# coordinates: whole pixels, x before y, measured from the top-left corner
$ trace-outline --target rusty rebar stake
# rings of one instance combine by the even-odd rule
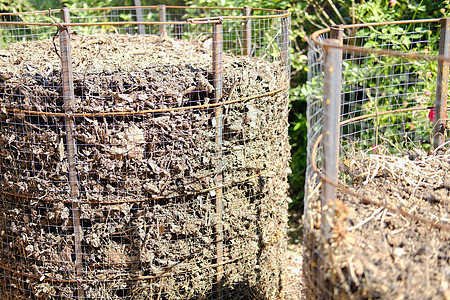
[[[343,49],[335,46],[342,46],[342,27],[332,28],[331,39],[327,40],[324,46],[325,54],[325,59],[323,67],[324,77],[323,98],[322,102],[323,166],[324,177],[322,179],[321,204],[321,218],[320,235],[322,239],[319,250],[320,255],[319,260],[319,265],[325,267],[330,264],[329,257],[329,253],[331,246],[334,223],[336,218],[335,216],[336,202],[336,186],[332,184],[338,182],[338,169],[340,142],[340,113],[342,78],[342,57]],[[323,280],[322,284],[330,289],[336,281],[333,275],[328,283],[325,278],[325,273],[319,280]],[[332,182],[324,180],[325,177],[332,181]]]
[[[243,55],[246,56],[251,56],[252,49],[252,45],[251,41],[252,39],[252,35],[251,18],[248,18],[243,21],[244,25],[243,38]],[[244,9],[244,15],[246,16],[250,16],[253,9],[249,6],[245,6]]]
[[[166,5],[160,5],[158,6],[159,10],[159,21],[162,22],[166,22]],[[165,24],[161,24],[160,26],[159,24],[160,36],[163,37],[167,35],[166,26]]]
[[[433,122],[433,147],[435,149],[445,142],[446,131],[447,113],[448,88],[449,78],[449,68],[450,64],[446,61],[439,60],[438,65],[437,79],[436,98],[434,110],[435,114]],[[439,47],[439,55],[448,58],[450,55],[450,18],[445,18],[441,20],[441,29]]]
[[[215,204],[215,209],[217,217],[217,223],[215,227],[216,239],[216,262],[217,266],[216,271],[216,280],[213,288],[216,299],[222,299],[223,292],[222,289],[222,278],[223,268],[222,264],[223,258],[223,234],[222,215],[223,205],[222,201],[223,195],[223,188],[216,189]],[[212,64],[214,76],[215,102],[221,102],[223,94],[223,72],[222,65],[223,43],[223,28],[222,23],[213,23]],[[215,110],[215,113],[217,156],[218,154],[217,165],[216,183],[219,187],[223,185],[222,147],[223,141],[223,111],[222,106],[218,106]]]
[[[58,26],[60,41],[60,45],[62,72],[62,92],[64,101],[66,136],[67,153],[69,168],[69,174],[70,195],[72,202],[72,211],[74,238],[75,264],[76,276],[79,281],[77,285],[78,291],[78,299],[84,299],[84,291],[81,283],[82,277],[82,248],[81,244],[82,238],[82,231],[80,223],[79,196],[79,191],[76,167],[76,146],[74,136],[74,118],[72,114],[75,99],[74,94],[73,77],[71,57],[69,28],[62,26]],[[64,23],[70,23],[70,16],[69,9],[66,7],[61,10]]]

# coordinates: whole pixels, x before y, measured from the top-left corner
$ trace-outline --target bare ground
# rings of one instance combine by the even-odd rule
[[[285,300],[298,300],[305,299],[304,295],[303,272],[302,268],[303,262],[303,257],[302,228],[303,230],[302,221],[302,214],[298,212],[292,211],[290,215],[288,234],[288,245],[286,255],[286,283],[284,297],[285,295]]]

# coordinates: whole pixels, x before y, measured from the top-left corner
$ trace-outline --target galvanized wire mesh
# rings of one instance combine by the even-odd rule
[[[342,242],[351,244],[354,237],[353,227],[364,228],[382,208],[412,222],[417,222],[433,227],[433,221],[441,231],[442,241],[448,240],[448,214],[444,208],[439,217],[432,214],[421,216],[415,215],[414,208],[405,210],[407,206],[388,202],[387,197],[369,195],[362,187],[376,176],[380,176],[380,162],[368,166],[368,170],[362,169],[353,173],[357,161],[368,160],[371,153],[387,160],[386,155],[414,157],[406,153],[419,153],[423,155],[438,148],[444,149],[449,137],[447,126],[447,114],[443,112],[440,119],[435,116],[442,106],[446,110],[448,77],[439,73],[446,68],[446,40],[439,42],[442,23],[438,20],[412,21],[344,26],[341,45],[326,44],[328,39],[338,36],[339,28],[320,31],[311,36],[308,57],[308,162],[305,198],[305,275],[308,297],[314,298],[343,297],[357,298],[398,297],[427,297],[431,295],[444,295],[447,282],[448,260],[433,276],[426,272],[410,274],[404,271],[387,283],[372,277],[366,269],[378,265],[376,258],[362,252],[367,263],[363,266],[354,256],[345,256],[343,251]],[[324,147],[323,140],[331,132],[322,124],[333,115],[339,114],[339,142]],[[361,224],[347,224],[351,209],[369,205],[379,210],[372,216],[361,216]],[[325,65],[328,48],[342,51],[342,73],[334,72],[333,68]],[[422,287],[424,291],[431,280],[442,280],[443,284],[433,292],[425,292],[420,296],[411,294],[413,287]],[[325,166],[327,148],[340,149],[338,165]],[[341,189],[333,199],[323,199],[325,187],[337,187]],[[325,115],[324,107],[332,101],[340,101],[340,109]],[[323,96],[327,80],[340,83],[339,89],[327,91],[329,98]],[[420,183],[410,183],[413,187],[406,200],[410,202]],[[338,182],[331,180],[333,171],[327,171],[330,167],[336,170]],[[404,240],[401,248],[415,247]],[[432,176],[446,180],[437,170]],[[387,186],[378,186],[380,192],[386,191]],[[434,144],[441,133],[442,137],[438,145]],[[387,171],[383,171],[386,178],[393,175]],[[394,178],[402,177],[402,173],[394,174]],[[389,234],[380,229],[389,240]],[[446,161],[446,155],[439,159]],[[361,189],[363,194],[354,192]],[[416,262],[410,261],[410,266]]]
[[[244,15],[244,10],[202,9],[158,6],[160,7],[81,9],[68,12],[64,19],[58,11],[1,15],[1,117],[0,121],[1,173],[1,268],[0,285],[4,298],[40,299],[74,297],[90,299],[154,299],[264,297],[276,297],[282,290],[282,255],[285,245],[288,159],[287,110],[289,75],[288,43],[289,13],[252,9],[248,13],[256,18],[226,18]]]

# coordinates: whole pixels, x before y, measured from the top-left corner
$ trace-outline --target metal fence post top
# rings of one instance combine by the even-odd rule
[[[331,26],[331,30],[343,31],[344,29],[344,25],[342,24],[336,24]]]
[[[341,25],[335,25],[331,26],[330,38],[339,40],[342,45],[343,40],[344,26],[345,25],[339,24]]]

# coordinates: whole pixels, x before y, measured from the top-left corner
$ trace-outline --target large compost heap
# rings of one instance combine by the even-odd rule
[[[80,36],[71,34],[75,102],[74,107],[74,138],[76,142],[76,168],[80,222],[81,244],[76,246],[72,200],[70,192],[65,108],[61,90],[61,63],[56,45],[50,40],[11,44],[0,53],[0,176],[1,288],[6,298],[58,299],[83,295],[87,298],[178,299],[211,297],[215,286],[225,298],[273,298],[281,293],[283,279],[282,269],[287,217],[287,183],[289,147],[287,136],[287,92],[281,88],[289,82],[286,63],[223,53],[223,102],[229,102],[222,106],[223,125],[221,129],[215,101],[210,49],[206,43],[151,36],[109,35]],[[75,266],[77,246],[81,247],[81,273]],[[218,196],[222,198],[222,212],[217,211]],[[219,235],[222,248],[216,247]],[[221,284],[216,283],[219,270]],[[222,136],[219,146],[218,135]]]

